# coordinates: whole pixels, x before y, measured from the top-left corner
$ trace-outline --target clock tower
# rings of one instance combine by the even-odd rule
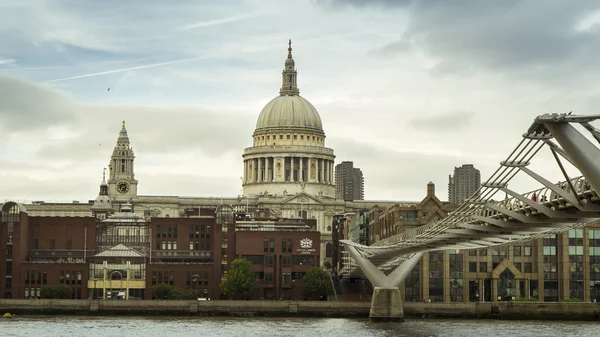
[[[116,202],[123,201],[128,201],[137,196],[137,181],[134,174],[134,160],[135,158],[133,150],[130,145],[130,141],[125,126],[125,121],[123,121],[121,130],[109,164],[108,194],[112,200]]]

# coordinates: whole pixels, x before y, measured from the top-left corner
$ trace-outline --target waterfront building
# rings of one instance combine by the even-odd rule
[[[101,299],[152,299],[152,287],[160,283],[183,289],[194,289],[203,298],[224,299],[218,285],[234,258],[249,258],[257,272],[257,287],[253,299],[277,298],[300,299],[301,278],[312,267],[320,265],[320,234],[316,229],[316,221],[308,219],[284,219],[272,217],[272,212],[263,209],[248,213],[238,213],[229,205],[221,205],[215,209],[205,208],[189,210],[185,218],[153,217],[146,219],[132,212],[130,206],[126,204],[116,213],[95,217],[54,217],[29,215],[25,207],[12,201],[3,205],[0,224],[0,240],[6,243],[6,249],[0,251],[0,286],[3,290],[3,298],[40,298],[42,286],[64,284],[72,287],[72,299],[96,298]]]
[[[235,222],[235,251],[236,257],[245,258],[252,262],[253,267],[257,274],[257,287],[252,295],[252,299],[297,299],[302,298],[301,289],[302,278],[309,269],[320,265],[320,234],[316,229],[316,220],[277,219],[254,219],[252,220],[240,220]]]
[[[352,161],[345,161],[335,166],[335,194],[336,198],[349,201],[356,200],[364,200],[364,179],[362,171],[358,168],[355,168]]]
[[[471,164],[466,164],[459,167],[454,167],[454,174],[449,176],[448,193],[448,201],[457,204],[461,204],[478,190],[481,184],[480,171]]]

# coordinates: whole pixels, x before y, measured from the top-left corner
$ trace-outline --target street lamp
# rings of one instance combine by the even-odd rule
[[[193,275],[192,276],[192,288],[194,297],[198,298],[197,297],[196,288],[198,280],[200,279],[200,275],[196,274],[195,274]]]

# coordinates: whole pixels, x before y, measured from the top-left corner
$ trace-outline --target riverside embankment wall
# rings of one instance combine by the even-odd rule
[[[19,315],[52,314],[96,315],[211,315],[234,316],[305,316],[328,317],[369,317],[370,302],[358,301],[286,301],[282,300],[272,301],[201,301],[167,300],[64,300],[0,299],[0,314],[8,312]],[[405,302],[403,311],[407,317],[430,317],[483,318],[514,319],[571,320],[600,320],[600,303],[570,303],[524,302],[472,303],[435,303]]]

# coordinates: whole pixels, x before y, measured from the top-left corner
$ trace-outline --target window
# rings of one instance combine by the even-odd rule
[[[273,284],[273,273],[265,273],[264,276],[264,283],[267,284]]]
[[[477,262],[469,262],[469,272],[477,272]]]
[[[292,260],[291,256],[283,256],[282,259],[282,267],[285,268],[291,268],[292,266]]]
[[[487,272],[487,262],[480,262],[479,265],[479,271],[482,272]]]
[[[52,239],[50,243],[50,249],[56,249],[56,240],[54,239]]]
[[[269,242],[269,252],[275,252],[275,239],[270,239]]]
[[[274,263],[274,257],[272,256],[264,256],[264,266],[272,268]]]
[[[523,249],[524,256],[531,256],[532,254],[531,250],[531,246],[524,246]]]
[[[521,267],[521,263],[519,262],[515,262],[517,263],[514,263],[515,268],[521,272],[522,271]]]
[[[475,249],[470,249],[469,252],[469,254],[467,255],[472,256],[476,256],[477,254],[477,250]]]
[[[269,252],[269,243],[268,239],[265,238],[264,241],[264,250],[265,254],[267,252]]]
[[[513,255],[516,256],[521,256],[521,246],[514,246],[513,249]]]
[[[282,239],[282,252],[285,253],[291,253],[292,251],[292,239]]]
[[[524,263],[524,272],[527,273],[532,273],[532,263]]]
[[[67,241],[67,249],[72,249],[72,241],[73,240],[69,239]]]

